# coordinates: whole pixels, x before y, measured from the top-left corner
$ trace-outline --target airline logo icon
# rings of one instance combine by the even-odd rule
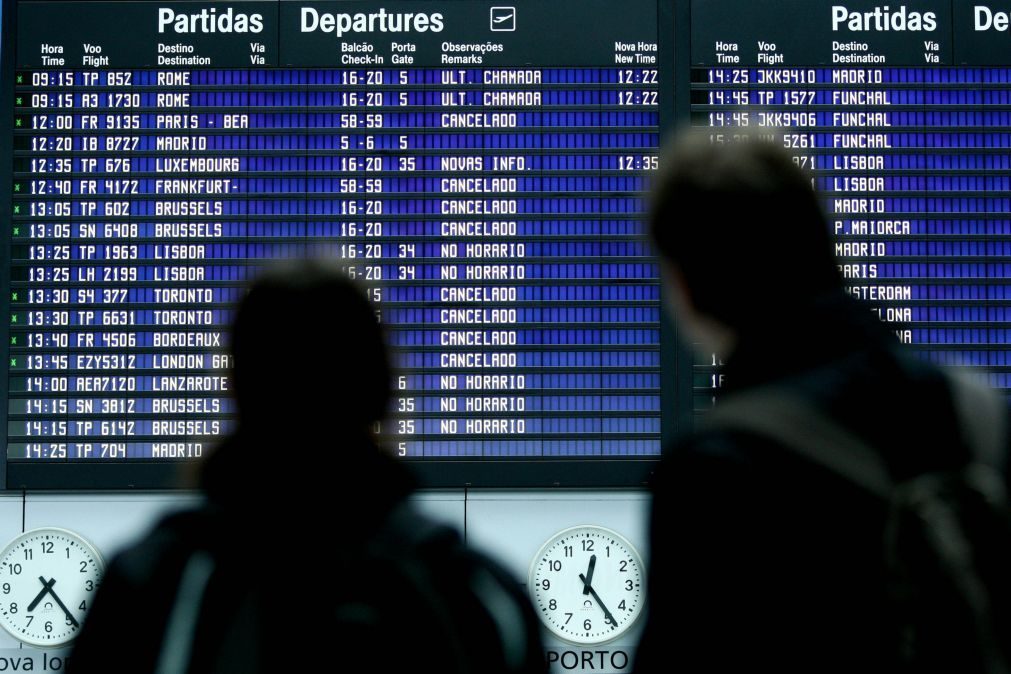
[[[490,7],[490,31],[515,31],[516,27],[516,11],[515,7]]]

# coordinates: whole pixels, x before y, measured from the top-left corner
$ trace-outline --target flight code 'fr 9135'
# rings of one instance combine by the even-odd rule
[[[821,0],[777,7],[696,3],[681,30],[692,51],[691,81],[675,82],[666,76],[656,3],[626,2],[613,12],[564,2],[518,6],[512,14],[464,28],[454,3],[428,3],[413,12],[328,12],[321,8],[271,14],[269,2],[251,10],[154,8],[132,25],[138,43],[149,30],[152,53],[134,59],[94,22],[80,21],[74,40],[63,40],[59,12],[16,27],[20,64],[53,65],[13,71],[10,293],[10,376],[12,433],[54,431],[53,422],[133,422],[125,458],[169,456],[139,438],[169,390],[183,399],[216,399],[228,382],[213,360],[243,284],[272,259],[322,251],[364,284],[407,372],[385,433],[403,456],[652,453],[658,443],[660,323],[657,265],[640,241],[660,134],[670,121],[669,93],[688,93],[693,124],[709,128],[714,143],[762,134],[789,149],[822,193],[846,290],[932,361],[991,368],[990,384],[1010,389],[1003,277],[1011,274],[1008,129],[1007,10],[976,4],[857,7]],[[693,387],[701,402],[724,383],[717,356],[697,364]],[[544,65],[547,51],[524,31],[548,24],[570,66]],[[232,413],[178,405],[180,421],[226,421]],[[800,36],[781,31],[784,10],[810,29]],[[207,429],[183,424],[156,428],[169,434]],[[291,334],[280,328],[279,354],[291,352]],[[305,63],[319,44],[327,63]],[[100,400],[133,401],[122,413]],[[240,65],[222,48],[236,39]],[[180,68],[145,68],[157,58]],[[21,458],[43,458],[14,443]],[[17,20],[30,21],[31,2]],[[363,67],[336,68],[346,59]]]
[[[234,427],[227,329],[246,284],[274,260],[322,254],[363,286],[389,336],[397,373],[395,398],[378,434],[396,453],[409,458],[460,456],[650,455],[659,452],[659,271],[643,241],[645,198],[658,158],[664,87],[655,1],[631,0],[606,23],[614,39],[586,41],[582,5],[565,1],[515,9],[514,24],[461,21],[459,3],[429,3],[414,12],[340,13],[263,4],[254,10],[154,8],[148,3],[122,3],[122,16],[137,14],[130,42],[83,18],[68,42],[59,12],[43,16],[24,3],[15,35],[19,68],[14,70],[12,210],[10,216],[8,457],[15,461],[191,460]],[[541,44],[520,38],[540,20],[555,26],[569,65],[554,63]],[[299,325],[278,326],[278,357],[299,366]],[[74,16],[89,17],[90,3],[74,3]],[[152,54],[141,54],[147,34]]]

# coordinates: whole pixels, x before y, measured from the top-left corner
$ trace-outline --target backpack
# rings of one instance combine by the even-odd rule
[[[942,672],[964,674],[1011,674],[1011,508],[1002,471],[1005,443],[1004,423],[1007,411],[999,397],[956,372],[943,372],[971,460],[957,469],[919,474],[895,483],[879,452],[794,392],[777,386],[735,395],[718,404],[705,423],[709,430],[740,430],[772,439],[785,449],[834,473],[885,503],[888,511],[882,553],[889,577],[889,595],[893,606],[895,654],[902,673]]]
[[[237,583],[248,588],[221,590],[215,575],[233,579],[235,566],[225,554],[198,543],[187,556],[161,643],[156,669],[157,674],[247,673],[285,671],[294,665],[265,642],[277,639],[278,615],[296,618],[300,612],[324,608],[328,617],[316,640],[328,639],[322,650],[338,652],[324,655],[351,671],[384,669],[409,662],[417,667],[434,662],[447,674],[515,674],[544,671],[544,661],[533,614],[516,582],[490,560],[465,546],[456,530],[428,519],[406,503],[393,509],[381,530],[339,563],[351,572],[350,582],[332,592],[278,605],[249,578]],[[218,516],[205,510],[187,513],[178,529],[200,532],[219,527]],[[321,557],[320,568],[308,567],[295,583],[324,585],[331,577]],[[298,641],[307,633],[294,623],[289,654],[313,645]],[[231,605],[227,620],[221,620],[220,604]],[[198,532],[193,540],[209,540]]]

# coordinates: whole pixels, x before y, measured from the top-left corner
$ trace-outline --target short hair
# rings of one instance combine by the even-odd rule
[[[317,434],[338,437],[350,430],[363,429],[384,416],[389,399],[391,373],[382,329],[372,306],[362,290],[337,267],[321,261],[303,260],[278,264],[256,279],[239,305],[232,328],[233,382],[242,426],[274,431],[293,424],[313,423]],[[290,432],[302,434],[307,429],[293,428]]]
[[[808,175],[800,169],[787,152],[771,141],[752,138],[722,145],[711,140],[709,131],[687,130],[676,135],[661,153],[659,170],[655,180],[649,222],[650,235],[660,255],[679,269],[695,309],[735,328],[773,312],[842,287],[827,223]]]

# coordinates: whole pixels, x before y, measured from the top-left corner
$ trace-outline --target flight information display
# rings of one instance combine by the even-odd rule
[[[7,487],[159,486],[174,463],[198,459],[236,426],[228,373],[227,328],[244,285],[272,260],[317,255],[330,257],[364,285],[389,333],[397,371],[391,417],[378,429],[383,442],[404,460],[489,462],[640,459],[658,456],[661,445],[661,328],[658,269],[642,236],[648,176],[655,169],[662,125],[671,126],[673,86],[661,52],[673,37],[655,0],[566,0],[502,2],[306,2],[287,0],[226,2],[5,2],[3,102],[11,110],[3,171],[10,171],[5,339],[8,344]],[[294,327],[278,325],[277,356],[301,368],[297,343],[285,342]],[[355,382],[320,382],[320,395],[354,395]]]
[[[846,288],[892,326],[898,338],[936,363],[977,367],[992,387],[1008,390],[1011,367],[1011,95],[1011,44],[1009,7],[993,3],[934,0],[889,4],[864,0],[782,0],[757,3],[746,0],[695,0],[691,3],[690,110],[692,125],[711,128],[714,142],[775,128],[800,165],[811,170],[828,214]],[[709,409],[722,383],[720,358],[714,354],[695,361],[694,409]]]

